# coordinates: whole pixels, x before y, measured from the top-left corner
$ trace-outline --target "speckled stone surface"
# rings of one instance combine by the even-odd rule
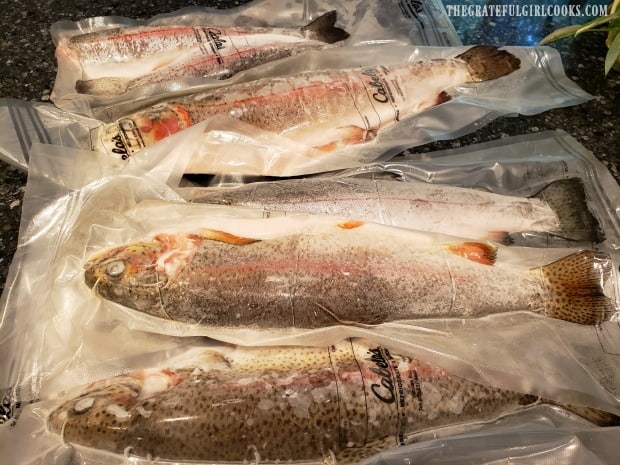
[[[53,44],[50,39],[49,28],[52,23],[61,20],[77,20],[91,16],[113,15],[143,18],[189,6],[200,5],[224,8],[242,4],[246,1],[208,1],[134,0],[130,2],[77,0],[36,1],[0,0],[0,28],[2,35],[0,42],[0,96],[35,101],[48,101],[56,73]],[[620,101],[618,97],[620,74],[613,72],[605,79],[603,75],[603,62],[606,51],[603,34],[584,35],[576,40],[568,39],[554,45],[561,52],[567,75],[585,90],[595,96],[594,100],[580,106],[554,110],[535,116],[502,118],[472,134],[456,140],[439,142],[416,148],[415,151],[428,151],[460,146],[497,139],[503,137],[537,132],[550,129],[563,129],[594,153],[609,169],[616,179],[620,181]],[[26,180],[26,174],[0,162],[0,292],[3,291],[9,265],[16,247],[22,202]],[[510,32],[522,29],[522,23],[505,18],[501,22],[488,18],[477,18],[475,24],[462,18],[453,18],[468,43],[483,42],[499,45],[518,45]],[[559,24],[564,26],[565,18],[557,18]],[[513,42],[509,44],[504,37],[510,37]],[[445,4],[456,4],[460,2],[450,1]],[[548,20],[544,27],[551,27]]]

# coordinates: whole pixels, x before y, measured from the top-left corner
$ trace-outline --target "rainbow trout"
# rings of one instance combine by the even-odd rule
[[[286,211],[343,216],[378,223],[481,240],[489,239],[502,242],[509,233],[528,232],[549,233],[570,240],[600,242],[602,234],[596,220],[588,209],[582,183],[577,179],[554,181],[532,198],[526,198],[495,194],[474,189],[420,182],[401,182],[394,180],[359,177],[341,178],[304,178],[252,183],[229,189],[201,190],[190,199],[194,202],[257,208],[267,211]]]
[[[390,448],[414,442],[416,433],[443,427],[491,420],[548,401],[532,396],[468,381],[422,361],[399,355],[370,341],[344,341],[329,347],[234,348],[185,354],[178,363],[166,369],[142,370],[93,383],[52,412],[48,420],[49,429],[71,443],[131,456],[168,460],[257,463],[262,462],[313,461],[329,463],[351,463]],[[562,406],[601,426],[618,425],[618,418],[603,411],[577,406]]]
[[[520,60],[508,52],[489,46],[476,46],[454,58],[415,61],[401,64],[351,69],[310,71],[290,76],[270,77],[162,102],[95,129],[92,136],[93,148],[124,159],[135,152],[183,129],[215,115],[227,115],[264,130],[280,134],[319,151],[330,152],[344,146],[369,142],[385,127],[449,99],[444,91],[459,84],[491,80],[509,74],[519,68]]]
[[[76,90],[80,93],[99,95],[118,95],[141,86],[187,77],[203,77],[226,79],[241,71],[306,50],[319,48],[345,39],[349,36],[345,31],[335,26],[337,11],[331,11],[300,28],[229,27],[207,26],[139,26],[106,30],[74,36],[60,42],[56,53],[59,65],[68,60],[79,62],[85,79],[76,82]],[[99,76],[91,80],[86,76]]]
[[[465,318],[514,311],[530,311],[582,324],[594,324],[607,319],[616,311],[615,301],[606,296],[603,289],[613,276],[613,266],[607,254],[582,250],[532,271],[503,261],[496,263],[497,248],[488,243],[457,240],[435,241],[436,235],[376,224],[311,216],[312,223],[302,223],[308,230],[287,232],[267,238],[240,237],[228,232],[204,229],[191,233],[159,234],[151,239],[102,250],[85,263],[85,282],[100,297],[157,317],[186,323],[225,327],[281,328],[315,328],[341,324],[374,325],[397,320],[452,317]],[[256,220],[250,227],[255,231],[270,224],[274,229],[284,224],[272,219]]]

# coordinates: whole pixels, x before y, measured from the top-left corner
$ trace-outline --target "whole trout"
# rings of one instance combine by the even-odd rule
[[[99,95],[118,95],[141,86],[186,77],[205,77],[224,79],[244,70],[306,50],[319,48],[348,38],[348,33],[335,26],[337,11],[329,11],[301,28],[232,27],[206,26],[140,26],[110,29],[74,36],[59,43],[56,54],[60,65],[68,60],[77,61],[80,65],[84,79],[76,81],[76,90],[80,93]]]
[[[63,441],[130,456],[168,460],[195,460],[212,462],[270,462],[305,461],[351,463],[387,449],[412,442],[414,434],[442,427],[491,420],[546,401],[537,397],[471,382],[422,361],[395,354],[386,348],[364,341],[344,341],[326,348],[310,347],[228,349],[220,352],[208,351],[183,355],[180,364],[163,369],[142,370],[91,384],[76,397],[63,403],[50,414],[48,421],[49,430],[62,436]],[[565,406],[570,410],[601,426],[618,424],[618,418],[611,414],[590,408]]]
[[[85,281],[100,297],[160,318],[208,326],[271,328],[314,328],[342,324],[372,325],[399,320],[452,317],[463,318],[515,311],[530,311],[583,324],[594,324],[607,319],[616,311],[615,301],[606,296],[604,290],[613,275],[613,265],[607,254],[590,251],[578,252],[532,271],[503,261],[495,265],[497,248],[489,243],[463,241],[452,238],[436,242],[433,235],[389,226],[323,217],[311,218],[307,232],[288,232],[262,239],[237,236],[228,232],[204,229],[191,233],[159,234],[149,240],[119,246],[99,252],[85,264]],[[281,225],[274,218],[253,223],[257,229],[269,224]]]
[[[92,137],[94,148],[122,158],[192,125],[216,115],[227,115],[259,128],[282,135],[319,151],[330,152],[345,146],[372,141],[380,130],[405,118],[445,101],[448,97],[445,90],[460,84],[490,80],[507,75],[519,68],[520,60],[508,52],[489,46],[476,46],[454,58],[428,60],[365,68],[312,71],[290,76],[277,76],[229,86],[208,92],[189,95],[157,104],[95,129]]]
[[[602,234],[597,221],[588,208],[582,182],[577,179],[558,180],[551,183],[531,199],[499,194],[468,188],[419,182],[400,182],[395,180],[358,177],[338,178],[304,178],[252,183],[229,189],[201,190],[190,199],[194,202],[257,208],[267,211],[286,211],[343,216],[378,223],[481,240],[489,239],[502,242],[512,233],[527,232],[549,233],[570,240],[600,242]]]

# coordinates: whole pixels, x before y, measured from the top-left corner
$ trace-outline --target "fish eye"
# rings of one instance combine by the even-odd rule
[[[115,260],[117,261],[110,262],[106,267],[106,271],[107,275],[114,278],[122,275],[125,269],[125,265],[124,261],[120,260]]]

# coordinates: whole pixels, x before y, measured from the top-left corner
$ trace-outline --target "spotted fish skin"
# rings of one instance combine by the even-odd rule
[[[83,76],[75,85],[79,93],[98,95],[118,95],[141,86],[184,77],[206,77],[225,79],[240,71],[310,49],[319,49],[329,44],[345,40],[349,34],[334,25],[337,19],[336,11],[331,11],[320,16],[305,26],[297,28],[236,27],[167,25],[161,26],[138,26],[98,31],[75,36],[60,41],[56,53],[59,63],[74,61],[80,64]]]
[[[79,395],[65,402],[51,413],[48,424],[51,431],[62,435],[64,441],[118,453],[172,460],[242,461],[259,459],[263,461],[288,460],[321,460],[331,457],[342,463],[349,463],[383,450],[410,442],[412,434],[434,428],[476,421],[487,421],[539,402],[536,397],[499,389],[468,381],[427,363],[392,353],[389,349],[364,341],[344,341],[329,347],[243,348],[229,349],[219,354],[200,354],[198,363],[186,354],[183,358],[186,364],[162,370],[141,371],[94,383]]]
[[[439,59],[357,69],[336,69],[305,72],[295,75],[266,78],[162,102],[97,128],[93,134],[94,148],[114,155],[113,149],[119,140],[123,141],[124,153],[131,154],[187,127],[217,115],[227,115],[266,131],[274,132],[319,151],[330,152],[343,147],[372,141],[380,130],[405,118],[445,101],[445,90],[463,83],[494,79],[513,72],[521,66],[519,60],[509,53],[489,46],[477,46],[452,59]],[[482,69],[473,64],[472,55],[486,64]],[[190,118],[174,116],[186,113]]]
[[[593,324],[608,319],[616,310],[615,302],[604,294],[604,286],[613,274],[613,266],[606,254],[588,251],[577,252],[557,262],[532,270],[493,265],[497,248],[489,243],[473,242],[436,243],[420,241],[418,232],[357,221],[318,224],[312,233],[293,233],[261,240],[239,237],[221,231],[203,230],[195,233],[161,234],[148,241],[113,247],[94,256],[85,265],[85,282],[99,297],[160,318],[209,326],[269,328],[315,328],[341,324],[374,325],[391,321],[424,318],[466,318],[513,311],[529,311],[584,324]]]

